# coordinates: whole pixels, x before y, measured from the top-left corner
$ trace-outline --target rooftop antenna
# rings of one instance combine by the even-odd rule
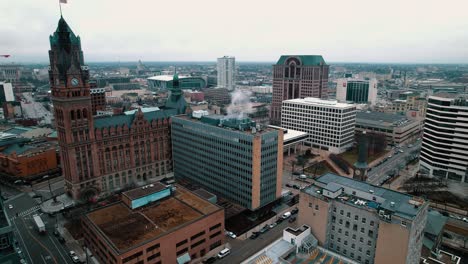
[[[65,4],[67,3],[67,0],[59,0],[59,4],[60,14],[62,18],[62,12],[61,5],[62,3]]]

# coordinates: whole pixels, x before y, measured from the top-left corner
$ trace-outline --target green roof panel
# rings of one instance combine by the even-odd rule
[[[282,55],[276,64],[277,65],[283,65],[285,64],[287,59],[291,57],[292,57],[296,58],[300,60],[302,65],[307,66],[315,66],[326,65],[326,63],[321,55]]]

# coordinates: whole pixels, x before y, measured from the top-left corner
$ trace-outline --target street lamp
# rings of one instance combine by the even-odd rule
[[[49,175],[44,175],[42,179],[47,179],[48,183],[49,190],[50,192],[50,196],[53,198],[54,202],[57,202],[56,198],[53,194],[51,187]]]

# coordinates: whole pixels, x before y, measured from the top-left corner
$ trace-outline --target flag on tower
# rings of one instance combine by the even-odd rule
[[[60,3],[62,3],[66,4],[67,2],[67,0],[59,0]]]

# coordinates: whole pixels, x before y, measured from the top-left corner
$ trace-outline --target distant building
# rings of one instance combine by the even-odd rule
[[[122,193],[122,201],[91,211],[84,216],[82,223],[85,244],[101,263],[113,263],[117,264],[132,263],[187,263],[201,258],[211,251],[217,249],[225,243],[224,225],[224,209],[208,201],[178,185],[171,187],[157,183],[149,185],[128,191]]]
[[[104,111],[106,108],[106,93],[105,88],[91,88],[90,91],[91,101],[92,105],[92,109],[93,115],[97,115],[97,112],[100,111]]]
[[[420,170],[426,172],[431,176],[463,182],[468,182],[468,135],[467,131],[468,125],[468,96],[456,94],[438,94],[428,98],[428,106],[425,121],[420,158]]]
[[[14,64],[3,64],[1,65],[0,66],[0,79],[1,81],[6,80],[11,81],[9,82],[18,81],[21,77],[22,65]]]
[[[45,143],[32,143],[28,144],[18,143],[9,146],[0,152],[0,172],[1,172],[11,177],[16,177],[29,178],[42,175],[48,172],[57,172],[58,167],[57,156],[57,147],[55,144]]]
[[[369,264],[391,264],[395,263],[418,264],[420,259],[428,208],[428,202],[420,198],[379,187],[360,181],[330,173],[328,173],[317,178],[315,182],[301,191],[299,202],[299,224],[310,226],[312,234],[316,237],[320,246],[347,257],[360,263]]]
[[[377,79],[369,79],[371,80],[348,78],[337,79],[336,96],[337,100],[341,101],[345,101],[352,102],[359,104],[368,104],[375,105],[377,98]]]
[[[208,115],[197,118],[192,118],[188,116],[176,116],[172,118],[172,136],[174,168],[174,174],[177,179],[187,179],[239,205],[251,210],[255,210],[272,202],[281,196],[283,164],[283,130],[268,129],[257,129],[256,124],[247,118],[238,119],[215,115]]]
[[[419,122],[417,121],[408,119],[405,115],[389,113],[373,112],[368,111],[366,112],[356,112],[356,132],[361,132],[365,131],[369,133],[384,134],[388,144],[393,145],[399,145],[404,144],[419,137],[421,132]]]
[[[225,88],[208,88],[210,89],[205,89],[203,90],[205,97],[206,100],[212,103],[224,105],[225,104],[229,104],[231,100],[231,96],[229,90]]]
[[[283,55],[273,67],[273,95],[271,111],[271,124],[279,126],[282,119],[281,114],[282,101],[291,99],[313,97],[325,99],[328,98],[328,81],[329,67],[320,55]]]
[[[184,90],[184,97],[185,97],[187,102],[195,103],[199,102],[203,102],[205,99],[204,93],[200,91],[186,90]]]
[[[282,118],[281,123],[284,128],[297,130],[308,133],[309,137],[305,145],[329,151],[333,153],[342,153],[352,146],[354,142],[356,111],[355,105],[344,103],[340,103],[335,100],[324,100],[316,98],[307,98],[303,99],[295,99],[283,101],[282,106]]]
[[[217,59],[217,83],[218,87],[223,88],[225,88],[231,91],[235,89],[236,81],[236,70],[235,57],[225,56],[222,57]]]
[[[205,78],[197,76],[193,76],[179,75],[179,85],[181,89],[185,89],[200,90],[207,87],[207,81]],[[148,84],[149,89],[154,90],[165,90],[173,88],[172,75],[158,75],[147,78]]]
[[[12,252],[15,252],[15,246],[14,241],[15,243],[14,229],[13,225],[11,222],[10,218],[7,214],[7,209],[3,206],[5,206],[3,202],[3,197],[0,197],[2,200],[0,203],[0,239],[1,243],[0,250],[0,258],[7,255],[12,255]]]
[[[2,103],[7,102],[15,101],[15,99],[13,91],[13,87],[11,83],[5,82],[0,82],[0,104],[4,104]]]

